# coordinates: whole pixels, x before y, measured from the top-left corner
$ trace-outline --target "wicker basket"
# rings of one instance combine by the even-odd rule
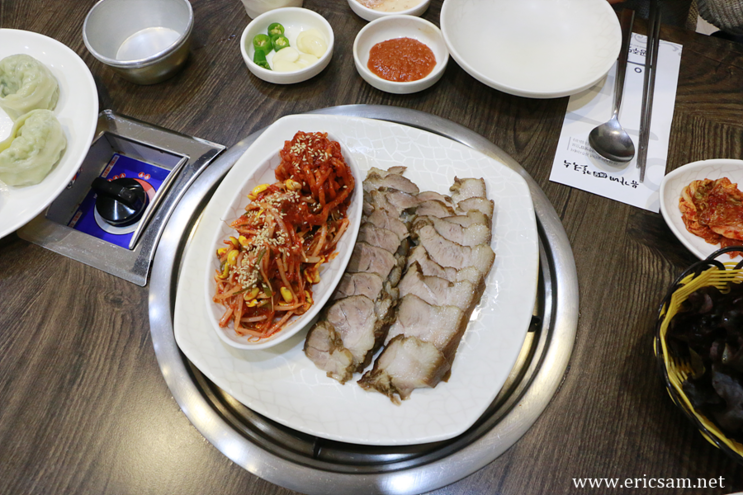
[[[697,427],[705,439],[723,451],[738,462],[743,464],[743,444],[730,438],[710,418],[695,410],[681,385],[693,371],[688,358],[674,356],[667,344],[666,337],[668,325],[680,306],[692,292],[707,286],[715,286],[721,288],[731,283],[743,283],[743,263],[723,262],[716,259],[729,251],[743,251],[743,247],[730,247],[717,251],[704,260],[697,262],[681,274],[673,284],[660,305],[654,344],[654,350],[666,388],[673,401]]]

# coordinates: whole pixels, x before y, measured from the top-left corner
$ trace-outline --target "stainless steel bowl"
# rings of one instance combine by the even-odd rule
[[[101,0],[95,4],[86,17],[83,28],[83,37],[85,45],[94,57],[113,69],[124,78],[135,83],[147,85],[158,83],[172,76],[183,66],[189,55],[190,41],[194,20],[192,7],[188,0]]]

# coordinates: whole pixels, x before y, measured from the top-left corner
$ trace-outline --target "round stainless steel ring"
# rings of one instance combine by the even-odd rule
[[[353,473],[320,469],[276,455],[249,441],[216,412],[205,399],[189,372],[173,336],[172,316],[179,265],[179,253],[203,206],[220,179],[262,131],[256,132],[228,150],[199,176],[174,210],[165,228],[155,256],[150,283],[150,321],[153,344],[162,373],[175,399],[194,426],[227,457],[253,474],[278,485],[307,494],[326,494],[331,486],[334,493],[416,494],[433,490],[461,479],[490,463],[522,437],[546,407],[562,381],[574,343],[578,317],[578,283],[574,259],[568,239],[557,214],[544,193],[524,169],[502,150],[481,136],[453,122],[420,111],[384,106],[352,105],[317,110],[313,113],[363,117],[396,122],[436,133],[498,158],[525,178],[531,190],[542,243],[542,262],[550,264],[553,292],[546,304],[550,306],[550,334],[539,354],[539,362],[532,363],[533,373],[513,402],[507,404],[507,411],[492,428],[447,456],[429,462],[395,470]]]

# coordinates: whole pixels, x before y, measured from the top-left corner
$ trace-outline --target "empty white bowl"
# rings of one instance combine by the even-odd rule
[[[393,12],[382,11],[370,8],[361,3],[359,0],[348,0],[348,4],[354,12],[362,18],[368,21],[372,21],[381,17],[396,15],[406,15],[419,16],[425,12],[430,4],[430,0],[394,0],[402,4],[407,4],[411,7]]]
[[[491,87],[513,95],[536,98],[553,98],[571,95],[587,89],[604,77],[617,59],[621,44],[621,31],[617,16],[606,0],[446,0],[441,9],[440,25],[449,50],[455,61],[474,78]]]
[[[290,7],[272,10],[258,16],[248,24],[241,36],[240,45],[241,54],[250,72],[265,81],[276,84],[293,84],[307,80],[319,74],[328,64],[332,58],[334,42],[334,36],[332,28],[326,19],[316,12],[303,8]],[[268,26],[276,21],[285,27],[285,35],[289,40],[291,46],[296,46],[296,39],[300,32],[313,28],[319,31],[325,38],[327,49],[317,62],[300,70],[289,72],[278,72],[261,67],[253,62],[254,51],[253,44],[253,38],[259,34],[266,34]],[[266,56],[270,66],[275,51]]]
[[[449,59],[449,54],[441,32],[434,24],[418,17],[407,15],[396,15],[378,18],[366,25],[357,35],[353,47],[353,55],[356,68],[363,79],[377,89],[390,93],[399,94],[408,94],[424,90],[431,86],[439,80],[443,74]],[[384,79],[376,75],[368,68],[369,54],[372,47],[378,43],[391,39],[404,37],[411,38],[426,44],[432,51],[436,59],[436,64],[431,73],[419,80],[406,82],[397,82]]]

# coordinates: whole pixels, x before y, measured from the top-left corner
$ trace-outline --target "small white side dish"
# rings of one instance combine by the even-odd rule
[[[694,254],[701,259],[705,259],[721,246],[707,243],[704,239],[689,232],[685,227],[679,207],[679,199],[684,188],[691,182],[695,180],[707,179],[714,180],[726,177],[733,183],[737,183],[740,190],[743,185],[743,161],[732,159],[712,159],[693,162],[678,168],[666,175],[660,186],[660,202],[661,212],[670,229],[683,244]],[[725,261],[730,258],[726,255],[720,260]],[[734,260],[741,260],[740,255]]]
[[[364,5],[358,0],[348,0],[348,3],[353,12],[362,18],[368,21],[372,21],[382,17],[394,15],[403,15],[420,16],[426,11],[430,3],[430,0],[420,0],[414,5],[412,7],[394,12],[388,12],[370,8]],[[408,2],[413,4],[413,1]]]
[[[256,17],[243,31],[240,42],[240,48],[242,56],[250,72],[264,81],[276,84],[295,84],[309,79],[320,73],[329,63],[333,55],[334,35],[332,28],[326,19],[316,12],[304,8],[288,7],[269,11]],[[300,32],[311,29],[315,29],[323,35],[327,44],[327,49],[317,62],[300,70],[289,72],[279,72],[263,68],[253,62],[254,51],[253,44],[253,38],[259,34],[266,34],[268,26],[275,22],[282,24],[285,29],[285,35],[289,40],[291,46],[296,47],[296,39]],[[267,57],[270,66],[275,53],[273,51]]]
[[[342,153],[353,174],[356,184],[347,212],[350,222],[348,229],[343,235],[337,245],[338,256],[323,265],[320,271],[321,281],[312,287],[314,303],[310,310],[301,316],[292,318],[289,325],[270,337],[256,341],[244,336],[237,335],[231,323],[221,328],[218,323],[225,311],[224,307],[214,302],[212,298],[216,290],[215,273],[220,267],[215,253],[216,249],[226,246],[222,241],[236,235],[230,224],[245,212],[245,207],[250,201],[247,197],[254,187],[263,184],[271,184],[276,182],[274,171],[281,161],[278,148],[250,171],[247,175],[247,180],[241,173],[228,174],[223,181],[222,186],[231,182],[243,182],[237,193],[221,215],[212,239],[212,255],[204,261],[206,265],[205,296],[210,322],[220,339],[231,346],[241,349],[253,350],[269,348],[286,340],[313,322],[339,282],[350,259],[361,222],[363,198],[361,189],[362,177],[350,153],[342,141],[329,134],[328,139],[340,142]],[[224,187],[220,187],[215,193],[216,197]],[[286,140],[293,139],[293,135],[286,135]]]
[[[535,98],[555,98],[571,95],[587,89],[604,77],[617,59],[621,44],[621,31],[617,16],[608,2],[599,0],[446,0],[441,9],[440,23],[444,38],[453,58],[467,73],[488,86],[513,95]]]
[[[443,74],[449,59],[449,53],[440,30],[433,24],[421,18],[408,15],[396,15],[376,19],[362,28],[356,37],[353,47],[353,53],[356,69],[364,80],[377,89],[394,94],[409,94],[427,89],[439,80]],[[436,59],[436,64],[431,73],[419,80],[406,82],[398,82],[386,80],[373,73],[367,66],[371,48],[378,43],[391,39],[404,37],[411,38],[426,44],[432,51]]]

